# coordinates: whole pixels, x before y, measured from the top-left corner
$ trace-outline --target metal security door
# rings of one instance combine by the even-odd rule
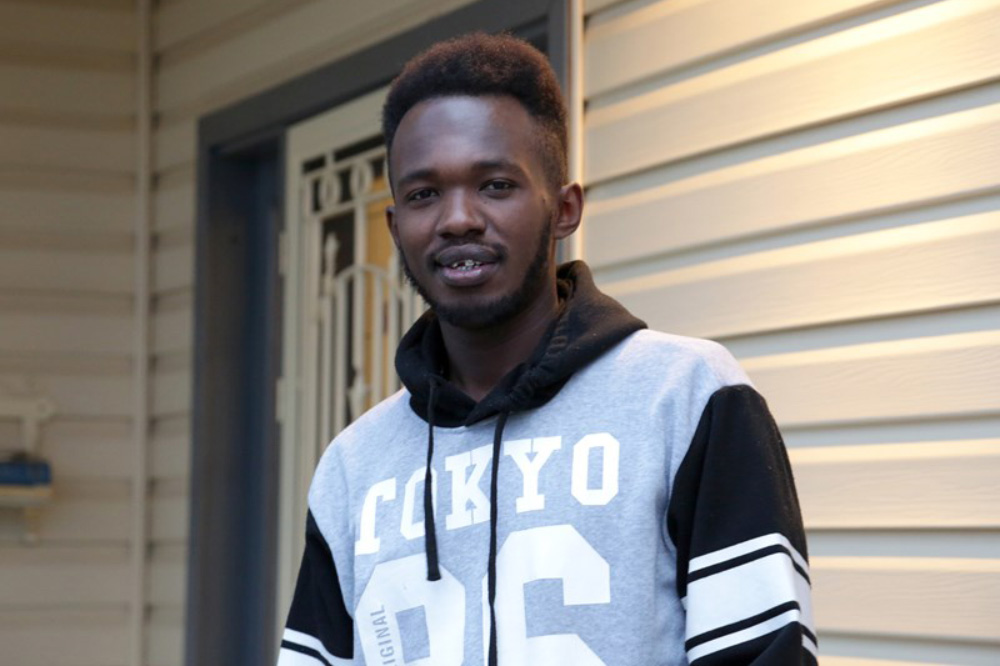
[[[422,301],[402,277],[396,253],[385,222],[384,210],[390,201],[384,147],[378,124],[384,88],[293,127],[286,139],[286,230],[282,237],[282,273],[284,277],[284,324],[283,375],[280,381],[278,415],[281,428],[281,481],[279,529],[278,618],[283,621],[290,602],[302,548],[308,485],[320,455],[332,438],[355,418],[400,388],[392,359],[400,337],[425,308]]]

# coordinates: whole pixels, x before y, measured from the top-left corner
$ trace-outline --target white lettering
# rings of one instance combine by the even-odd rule
[[[620,443],[610,433],[597,433],[585,436],[574,445],[573,455],[571,488],[573,496],[583,505],[590,506],[606,505],[617,495],[619,487],[619,467]],[[603,449],[601,485],[599,488],[590,488],[589,470],[591,453],[596,448]]]
[[[504,452],[515,462],[523,477],[523,489],[522,496],[516,499],[516,512],[521,513],[545,509],[545,495],[538,492],[539,475],[541,470],[553,452],[561,448],[561,437],[540,437],[538,438],[509,441],[504,443]],[[533,457],[529,458],[529,453],[534,453]]]
[[[446,529],[451,530],[487,521],[489,517],[490,502],[479,486],[481,479],[492,458],[492,445],[488,445],[445,458],[445,469],[451,473],[452,503],[452,513],[446,517]],[[471,474],[465,473],[472,466]]]
[[[396,478],[391,478],[377,483],[370,488],[363,503],[360,519],[359,537],[355,545],[355,555],[377,554],[380,548],[380,540],[376,535],[376,509],[378,501],[394,501],[396,496]]]
[[[566,606],[611,603],[610,565],[573,526],[557,525],[529,529],[511,533],[497,555],[497,577],[498,587],[495,607],[497,618],[497,647],[506,664],[572,664],[576,666],[603,666],[604,662],[592,651],[578,634],[559,634],[528,637],[526,617],[524,587],[529,582],[546,579],[562,580],[563,602]],[[483,638],[484,652],[488,652],[490,622],[487,591],[487,579],[483,579]]]
[[[399,657],[403,652],[397,614],[416,608],[423,607],[429,643],[428,656],[423,659],[405,661],[408,666],[461,666],[463,658],[466,609],[465,588],[443,565],[440,570],[442,579],[432,582],[426,580],[426,559],[423,553],[377,564],[360,598],[354,617],[359,619],[356,625],[365,660],[367,664],[390,663],[382,660],[391,657]],[[361,618],[374,618],[371,623]]]

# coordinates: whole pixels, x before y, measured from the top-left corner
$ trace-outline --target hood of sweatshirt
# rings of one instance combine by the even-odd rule
[[[620,304],[597,289],[589,269],[582,261],[560,265],[557,276],[560,310],[556,320],[544,336],[529,359],[504,376],[495,388],[478,403],[444,379],[448,362],[439,322],[431,310],[425,313],[411,328],[400,342],[395,361],[398,374],[411,395],[410,406],[422,418],[429,421],[430,394],[434,393],[433,425],[449,427],[472,424],[500,413],[514,413],[539,407],[555,396],[572,374],[636,331],[646,327],[645,323],[632,315]]]

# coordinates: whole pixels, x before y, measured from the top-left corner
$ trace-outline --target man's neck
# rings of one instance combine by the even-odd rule
[[[508,373],[531,356],[548,328],[557,316],[558,299],[554,288],[533,303],[531,307],[520,313],[510,320],[489,328],[473,330],[460,328],[441,321],[441,327],[444,344],[449,360],[449,380],[477,402],[481,401],[499,382]]]

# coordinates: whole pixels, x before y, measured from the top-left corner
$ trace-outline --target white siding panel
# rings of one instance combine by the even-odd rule
[[[90,131],[45,127],[17,126],[0,126],[0,162],[23,166],[45,167],[56,163],[65,168],[103,170],[122,172],[131,172],[134,165],[134,137],[130,131]]]
[[[237,18],[241,15],[258,10],[269,4],[280,4],[270,0],[216,0],[211,3],[203,3],[196,0],[182,0],[161,5],[157,10],[157,26],[156,47],[158,51],[165,51],[177,43],[190,40],[206,30]]]
[[[153,497],[151,503],[151,540],[155,542],[166,542],[175,543],[187,541],[189,524],[188,507],[189,502],[187,496],[174,495],[162,497]]]
[[[149,666],[173,666],[183,663],[184,653],[184,622],[182,614],[182,607],[157,607],[151,612],[148,627],[148,640],[147,649]]]
[[[135,24],[133,14],[128,11],[98,11],[82,5],[74,7],[72,3],[16,2],[2,2],[0,6],[0,45],[29,43],[38,46],[49,47],[54,50],[67,47],[99,48],[131,53],[135,48]]]
[[[585,86],[588,96],[598,95],[613,87],[626,85],[657,74],[818,24],[832,22],[847,15],[890,4],[891,0],[740,0],[708,0],[653,3],[605,22],[596,17],[589,31],[585,56]]]
[[[1000,300],[1000,213],[993,212],[759,253],[605,285],[606,290],[654,327],[697,337],[715,337],[796,327]]]
[[[153,353],[161,353],[167,351],[188,350],[192,348],[193,325],[193,316],[191,310],[183,309],[155,313],[153,317]]]
[[[966,195],[997,187],[996,173],[1000,173],[1000,104],[909,123],[714,171],[602,201],[600,188],[594,188],[588,197],[585,245],[588,260],[596,267],[631,261],[654,254],[675,252],[693,247],[864,214]]]
[[[161,69],[157,82],[157,97],[160,110],[172,116],[187,115],[216,106],[257,91],[376,42],[380,39],[427,21],[439,14],[468,3],[469,0],[408,0],[393,3],[385,0],[363,3],[311,3],[293,9],[261,26],[219,41],[217,46],[192,58],[168,64]]]
[[[886,660],[906,659],[921,664],[976,666],[994,666],[1000,653],[1000,646],[974,641],[954,641],[908,640],[904,637],[849,634],[840,634],[828,632],[824,636],[820,650],[821,664],[827,665],[821,658],[827,654],[858,659],[862,663],[870,663],[874,666],[880,665],[875,659]]]
[[[41,542],[60,542],[87,543],[103,545],[109,542],[126,543],[130,538],[131,505],[127,494],[114,498],[97,498],[75,497],[64,493],[36,511],[37,534]],[[19,540],[24,536],[21,511],[3,508],[0,512],[0,540],[13,539]]]
[[[887,528],[1000,528],[1000,440],[984,441],[829,447],[794,449],[790,453],[806,526],[810,529]]]
[[[917,529],[873,530],[861,528],[856,530],[838,528],[829,530],[817,529],[808,531],[810,556],[856,556],[860,553],[876,557],[896,557],[909,556],[943,558],[1000,559],[1000,531],[988,530]]]
[[[154,547],[149,563],[149,600],[151,604],[178,607],[183,606],[185,600],[186,586],[186,553],[183,548],[171,547]]]
[[[128,662],[129,633],[127,611],[123,608],[75,609],[57,612],[33,610],[29,611],[0,611],[0,639],[6,664],[14,666],[125,666]]]
[[[55,474],[61,477],[92,479],[102,479],[110,477],[128,479],[134,471],[135,445],[129,438],[116,437],[97,438],[82,429],[65,433],[71,436],[75,434],[75,438],[64,436],[57,439],[48,434],[48,429],[39,453],[50,461]]]
[[[995,620],[1000,614],[1000,565],[996,561],[970,559],[825,557],[812,559],[811,568],[816,605],[816,622],[819,629],[862,634],[885,633],[917,638],[984,639],[1000,643],[1000,625]]]
[[[21,225],[39,225],[48,228],[65,228],[77,231],[90,227],[114,230],[129,230],[135,210],[134,199],[130,193],[115,193],[76,191],[57,191],[7,190],[0,188],[0,223],[11,223]]]
[[[10,109],[44,112],[57,108],[61,113],[72,113],[120,118],[123,112],[132,112],[134,107],[134,83],[130,74],[123,74],[20,67],[0,63],[0,89],[19,91],[15,98],[5,97],[0,100],[0,111]]]
[[[194,227],[195,190],[193,178],[182,183],[174,182],[168,187],[159,186],[154,193],[154,219],[156,228],[184,226]]]
[[[192,377],[191,371],[188,369],[183,371],[160,372],[153,378],[152,395],[152,413],[156,416],[189,412],[191,407]]]
[[[197,138],[197,125],[195,120],[182,120],[158,127],[155,137],[155,170],[160,171],[192,163],[196,160]]]
[[[0,287],[63,290],[77,290],[118,293],[127,293],[131,290],[134,270],[132,258],[129,253],[114,253],[102,254],[92,253],[52,252],[29,250],[13,250],[0,248]]]
[[[160,249],[155,253],[153,268],[153,288],[157,291],[166,291],[181,288],[192,287],[194,283],[194,247],[191,243]]]
[[[1000,76],[1000,51],[994,48],[995,35],[1000,31],[1000,6],[988,0],[949,0],[799,45],[588,113],[585,145],[587,182],[595,182],[722,147],[856,114],[987,81]]]
[[[150,465],[152,478],[156,479],[172,477],[186,478],[190,472],[190,454],[189,437],[187,433],[171,436],[154,436],[151,445]]]
[[[120,605],[127,602],[129,586],[129,557],[127,548],[47,547],[34,548],[26,552],[23,547],[0,547],[0,589],[5,590],[0,602],[0,611],[27,605],[34,608],[95,605]]]
[[[614,5],[622,3],[622,0],[584,0],[583,6],[585,14],[589,15],[608,8]]]
[[[862,345],[749,359],[742,363],[755,384],[767,398],[780,425],[795,426],[864,421],[923,419],[960,415],[994,414],[1000,411],[1000,332],[984,332]]]
[[[0,374],[0,390],[5,390],[9,394],[24,391],[26,386],[30,386],[33,394],[46,395],[52,400],[60,416],[101,416],[130,417],[134,395],[130,376],[65,376],[35,375],[28,380],[22,375]]]
[[[127,348],[131,340],[133,321],[126,317],[77,314],[70,315],[58,313],[42,314],[29,314],[4,310],[0,312],[0,348],[7,350],[18,350],[26,352],[50,352],[77,351],[83,353],[115,353]]]

